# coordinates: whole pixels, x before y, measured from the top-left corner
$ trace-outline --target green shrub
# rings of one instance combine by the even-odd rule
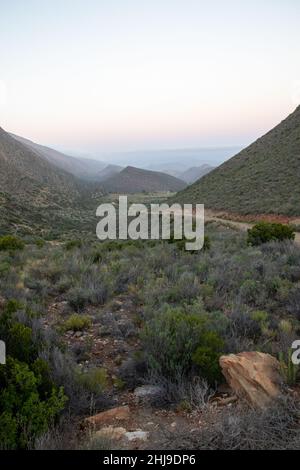
[[[100,394],[104,391],[107,386],[107,373],[104,368],[100,368],[94,367],[85,372],[80,373],[79,378],[80,383],[82,383],[86,389],[92,393],[96,394]]]
[[[179,375],[185,375],[189,374],[195,365],[198,373],[203,377],[211,381],[216,379],[218,375],[218,359],[220,355],[222,347],[222,341],[218,334],[208,329],[208,320],[206,316],[193,314],[185,314],[181,308],[172,308],[168,306],[147,323],[142,334],[142,340],[145,356],[149,369],[161,375],[170,378],[175,378]]]
[[[0,338],[6,342],[7,357],[6,364],[0,367],[0,449],[15,449],[31,447],[38,436],[45,433],[57,415],[64,407],[66,400],[63,390],[56,387],[50,376],[49,364],[37,356],[44,345],[42,337],[33,332],[31,327],[22,323],[18,319],[18,312],[25,314],[28,322],[36,316],[34,312],[14,299],[6,303],[1,313],[0,332]]]
[[[172,235],[168,241],[168,243],[175,244],[176,244],[177,248],[183,251],[186,251],[190,253],[196,253],[200,250],[186,250],[186,243],[193,242],[195,241],[195,239],[191,240],[184,238],[177,240]],[[209,237],[206,234],[204,237],[204,241],[203,245],[202,250],[209,250],[211,246],[211,242]]]
[[[25,245],[23,241],[17,237],[11,235],[8,235],[0,237],[0,251],[4,251],[9,250],[13,251],[16,250],[21,250],[23,249]]]
[[[273,223],[261,222],[253,226],[254,227],[248,230],[247,244],[251,245],[259,245],[271,241],[294,240],[295,236],[294,232],[293,227],[283,224],[277,223]]]
[[[75,248],[81,248],[82,244],[82,241],[80,240],[71,240],[65,243],[65,248],[68,252],[69,251]]]
[[[63,329],[66,331],[70,330],[77,331],[81,331],[90,327],[91,323],[91,321],[90,317],[78,314],[73,314],[65,321],[63,325]]]
[[[200,371],[200,375],[204,377],[211,383],[212,383],[220,378],[221,374],[219,363],[219,358],[224,347],[224,342],[216,332],[212,331],[203,331],[201,338],[201,345],[197,347],[197,348],[192,357],[193,362],[199,367]]]
[[[42,398],[39,392],[39,387],[43,381],[41,375],[35,375],[28,365],[8,356],[6,364],[1,366],[0,371],[0,448],[5,449],[23,449],[27,448],[33,444],[36,437],[47,431],[48,428],[58,414],[64,407],[66,400],[62,389],[58,389],[53,386],[50,394],[46,397]]]
[[[36,246],[40,248],[44,247],[46,242],[44,242],[46,241],[40,238],[36,239],[35,242]]]

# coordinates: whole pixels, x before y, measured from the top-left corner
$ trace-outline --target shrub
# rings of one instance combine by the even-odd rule
[[[12,251],[17,250],[21,250],[23,249],[25,245],[23,241],[17,237],[11,235],[8,235],[0,237],[0,251],[5,251],[10,250]]]
[[[82,372],[79,376],[79,380],[85,387],[89,391],[94,394],[99,394],[103,392],[107,386],[107,373],[104,368],[100,368],[94,367],[85,372]]]
[[[201,376],[206,378],[210,383],[212,383],[220,378],[221,374],[219,364],[219,358],[224,347],[224,342],[216,332],[212,331],[203,331],[201,339],[201,346],[198,346],[192,357],[193,362],[199,367]]]
[[[90,327],[91,323],[91,321],[90,317],[82,315],[77,314],[73,314],[65,321],[63,325],[63,329],[66,331],[70,330],[77,331],[81,331]]]
[[[67,401],[62,388],[57,388],[51,378],[49,365],[39,357],[40,350],[45,347],[44,340],[38,329],[34,312],[24,306],[15,299],[6,303],[1,313],[0,336],[6,343],[8,355],[6,363],[0,367],[0,448],[12,449],[19,448],[27,448],[33,445],[36,438],[41,434],[47,431],[48,427],[63,408]]]
[[[206,424],[200,427],[198,432],[192,433],[187,433],[185,429],[180,429],[176,436],[173,431],[161,448],[165,449],[190,450],[282,450],[292,449],[300,449],[299,407],[299,400],[287,397],[276,402],[271,406],[259,412],[255,409],[236,409],[226,408],[219,413],[211,413],[211,409],[204,415],[202,421]]]
[[[205,316],[184,313],[181,308],[171,308],[168,306],[151,320],[147,324],[142,334],[142,338],[146,360],[150,369],[164,376],[171,378],[177,377],[178,374],[183,376],[190,373],[195,364],[198,371],[204,379],[213,380],[218,376],[218,358],[221,352],[222,346],[222,340],[215,332],[209,331],[207,323],[209,322]]]
[[[62,389],[57,389],[53,387],[51,393],[43,399],[39,391],[39,387],[42,383],[42,379],[41,375],[35,375],[28,365],[8,356],[6,364],[1,366],[0,371],[0,440],[2,449],[28,448],[34,442],[35,438],[45,432],[56,416],[64,407],[66,400]]]
[[[259,245],[271,241],[294,240],[295,236],[294,232],[293,227],[284,224],[274,223],[260,222],[248,230],[248,235],[247,240],[248,244],[253,245]]]
[[[39,238],[35,240],[35,243],[38,248],[40,248],[44,247],[46,242],[44,242],[46,241],[40,238]]]
[[[75,248],[81,248],[82,244],[82,241],[80,240],[71,240],[67,242],[66,241],[65,248],[68,252],[69,251]]]

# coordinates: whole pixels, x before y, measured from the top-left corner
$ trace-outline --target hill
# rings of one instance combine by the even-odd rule
[[[182,173],[181,172],[180,178],[187,183],[190,184],[207,174],[214,169],[214,167],[208,164],[204,164],[200,166],[195,166],[190,168]]]
[[[123,167],[118,165],[110,164],[109,164],[102,170],[97,174],[97,180],[99,181],[103,181],[119,173],[123,170]]]
[[[300,215],[300,105],[294,112],[272,130],[223,164],[177,195],[175,199],[180,202],[193,203],[203,203],[209,208],[243,214],[281,214],[291,216]]]
[[[92,179],[97,180],[99,172],[100,172],[106,167],[106,163],[88,158],[79,158],[70,156],[48,147],[35,143],[28,139],[12,134],[10,134],[14,139],[20,142],[31,150],[40,157],[47,160],[50,163],[70,173],[79,178],[83,178],[88,180]]]
[[[39,156],[25,145],[15,139],[0,127],[0,233],[19,231],[33,234],[36,230],[47,231],[55,230],[60,225],[72,227],[77,226],[82,222],[90,218],[89,208],[92,204],[92,196],[98,189],[95,184],[84,183],[65,171],[58,168]]]
[[[102,183],[106,191],[113,193],[125,193],[154,192],[169,191],[174,192],[182,189],[185,187],[185,183],[181,180],[165,173],[146,170],[134,167],[128,166],[119,173],[111,177]]]

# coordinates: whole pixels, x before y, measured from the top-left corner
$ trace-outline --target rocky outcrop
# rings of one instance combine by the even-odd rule
[[[238,397],[245,399],[253,406],[260,408],[264,408],[274,399],[280,395],[281,391],[282,376],[280,374],[280,364],[273,356],[259,352],[243,352],[236,355],[232,354],[220,357],[220,364],[222,372],[231,388]]]

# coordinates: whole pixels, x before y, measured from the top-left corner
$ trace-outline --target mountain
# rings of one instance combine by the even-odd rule
[[[158,171],[168,173],[176,176],[193,166],[199,166],[210,161],[210,165],[217,166],[240,151],[243,147],[237,146],[232,147],[209,147],[187,148],[172,149],[150,150],[141,150],[122,152],[102,153],[100,148],[97,153],[102,155],[102,160],[123,166],[130,166],[137,167],[153,171]]]
[[[195,166],[190,168],[182,173],[180,176],[181,179],[187,183],[190,184],[207,174],[214,169],[214,167],[208,164],[204,164],[200,166]]]
[[[280,214],[292,216],[300,214],[300,105],[294,112],[272,130],[223,164],[177,195],[175,199],[181,202],[203,203],[209,208],[243,214]]]
[[[114,193],[130,193],[147,192],[176,191],[183,189],[186,185],[183,181],[164,173],[146,170],[134,167],[128,166],[118,174],[111,177],[102,183],[106,191]]]
[[[98,179],[97,175],[106,167],[106,163],[92,159],[75,157],[70,156],[53,149],[33,142],[25,138],[13,134],[9,134],[16,140],[17,140],[27,147],[40,157],[47,160],[50,163],[72,174],[77,177],[89,180],[92,179],[96,180]]]
[[[41,157],[35,152],[0,128],[0,233],[22,231],[26,233],[31,233],[37,230],[44,232],[55,231],[59,224],[71,228],[91,219],[91,207],[97,203],[91,199],[103,193],[95,183],[85,183]]]
[[[97,174],[97,179],[98,181],[102,181],[106,180],[116,174],[120,173],[123,169],[123,167],[122,166],[110,164],[111,165],[108,165],[102,170]]]

